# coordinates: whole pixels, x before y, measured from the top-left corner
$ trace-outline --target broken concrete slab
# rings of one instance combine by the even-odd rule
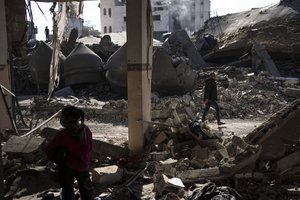
[[[9,157],[11,157],[15,158],[20,157],[24,159],[24,161],[31,162],[33,162],[39,160],[43,155],[42,146],[46,139],[33,136],[19,137],[21,136],[13,136],[4,144],[3,149],[3,151],[6,152]]]

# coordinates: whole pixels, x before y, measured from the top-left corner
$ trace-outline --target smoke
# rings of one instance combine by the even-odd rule
[[[188,20],[189,9],[190,1],[184,0],[176,0],[171,2],[170,10],[172,25],[173,23],[173,29],[174,31],[187,28],[189,23]]]

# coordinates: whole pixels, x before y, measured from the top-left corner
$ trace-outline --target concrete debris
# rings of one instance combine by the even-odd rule
[[[121,180],[123,176],[123,169],[118,168],[118,166],[114,165],[112,166],[102,167],[98,168],[94,168],[92,171],[92,180],[93,182],[101,185],[101,186],[105,186],[113,184]]]
[[[157,98],[151,104],[152,116],[152,122],[141,122],[150,124],[149,134],[146,141],[149,147],[146,162],[155,162],[151,172],[155,176],[163,173],[168,179],[179,178],[184,184],[208,179],[215,180],[222,180],[233,177],[237,174],[253,174],[262,169],[281,174],[280,178],[284,179],[300,172],[297,168],[298,164],[292,158],[292,148],[285,145],[285,141],[290,141],[290,145],[297,141],[296,119],[298,107],[297,100],[286,107],[283,107],[294,98],[284,94],[285,80],[271,80],[263,72],[257,76],[251,75],[249,70],[231,67],[218,70],[221,114],[225,118],[255,118],[262,115],[267,115],[279,111],[266,122],[244,138],[234,135],[224,137],[221,129],[216,131],[211,129],[207,124],[197,120],[201,114],[203,107],[202,103],[203,93],[200,81],[205,79],[199,79],[199,86],[193,93],[178,97],[171,97]],[[127,101],[123,99],[106,101],[101,103],[93,98],[79,100],[83,109],[90,118],[96,118],[101,122],[126,122],[127,116]],[[126,148],[97,140],[95,140],[92,160],[96,164],[95,169],[99,168],[100,163],[105,162],[112,166],[118,159],[128,157],[129,152]],[[63,104],[54,101],[50,103],[37,98],[33,107],[42,114],[47,115],[61,108]],[[18,160],[12,161],[8,158],[5,165],[5,174],[10,174],[9,167],[13,165],[12,169],[19,169],[23,167]],[[41,134],[49,140],[57,130],[47,128],[42,130]],[[237,179],[238,187],[244,185],[243,179],[251,180],[256,178],[246,175]],[[181,198],[181,192],[166,195],[162,192],[161,198]],[[272,162],[276,161],[277,166],[270,166],[268,155],[272,155]],[[199,77],[205,77],[207,73],[199,72]],[[200,129],[192,129],[191,122],[196,126]],[[117,181],[109,184],[117,186]],[[297,84],[293,84],[293,88],[297,88]],[[276,148],[271,147],[276,142]],[[114,172],[113,177],[119,174]],[[215,119],[212,114],[211,121]],[[284,140],[281,140],[284,132]],[[109,181],[116,180],[108,178]]]
[[[32,136],[28,137],[24,137],[12,136],[4,145],[2,150],[10,157],[17,158],[21,158],[26,162],[33,162],[39,160],[43,155],[42,146],[45,141],[45,139]]]

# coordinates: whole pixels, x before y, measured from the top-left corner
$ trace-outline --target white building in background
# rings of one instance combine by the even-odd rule
[[[197,31],[203,27],[205,21],[209,19],[210,15],[210,0],[151,0],[152,4],[152,11],[154,31],[154,39],[161,39],[162,34],[167,32],[171,32],[180,29],[184,29],[191,32]],[[102,34],[109,33],[115,33],[119,32],[126,31],[126,0],[101,0],[100,5],[101,31]]]
[[[100,3],[100,12],[101,28],[101,32],[102,34],[109,33],[115,33],[119,32],[126,31],[126,0],[101,0]]]

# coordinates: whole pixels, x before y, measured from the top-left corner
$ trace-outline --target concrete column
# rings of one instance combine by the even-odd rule
[[[0,78],[1,84],[5,83],[6,85],[8,82],[8,77],[7,68],[8,70],[7,63],[7,36],[6,25],[5,4],[5,0],[0,0],[0,28],[1,26],[0,33]],[[0,99],[0,130],[10,125],[8,116],[7,114],[3,108],[5,107],[2,99]],[[3,170],[2,157],[1,140],[0,143],[0,199],[4,199],[4,183]]]
[[[148,131],[149,125],[139,122],[138,120],[151,121],[151,87],[152,65],[152,45],[153,41],[152,36],[152,17],[151,4],[150,0],[128,0],[126,9],[127,23],[127,42],[128,46],[127,53],[127,62],[128,70],[127,68],[128,92],[128,129],[129,149],[134,153],[138,153],[143,150],[145,133]]]
[[[8,62],[8,49],[7,38],[6,21],[5,2],[4,0],[0,0],[0,28],[1,26],[0,33],[0,80],[0,84],[4,85],[6,88],[10,89],[10,76]],[[4,130],[5,129],[11,129],[12,127],[9,117],[6,110],[4,102],[1,95],[0,96],[0,131]],[[12,99],[8,98],[8,103],[10,103]]]

